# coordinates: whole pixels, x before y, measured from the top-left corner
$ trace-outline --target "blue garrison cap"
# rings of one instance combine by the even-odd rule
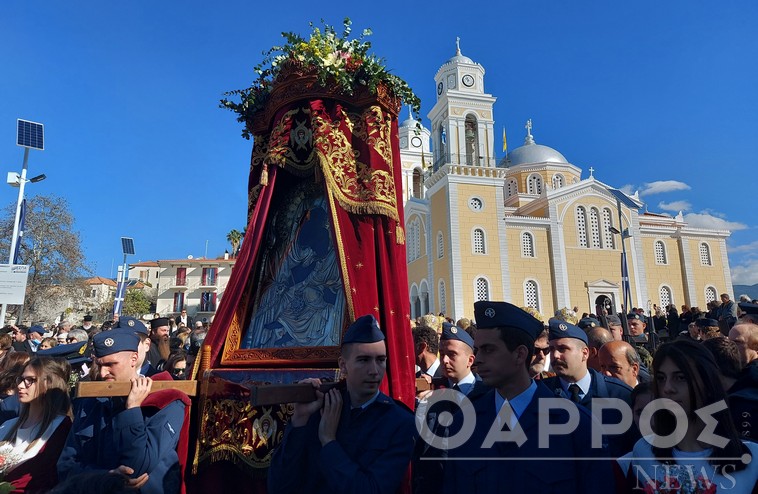
[[[343,339],[342,344],[357,343],[372,343],[385,340],[385,338],[379,326],[378,322],[374,316],[369,314],[360,317],[348,327]]]
[[[454,325],[447,322],[442,323],[442,332],[440,337],[440,341],[451,340],[456,340],[461,341],[469,346],[473,349],[474,347],[474,342],[471,336],[464,330]]]
[[[475,319],[478,329],[498,328],[515,329],[525,332],[531,339],[536,340],[537,336],[543,331],[544,327],[543,323],[515,305],[505,302],[479,301],[474,304]]]
[[[121,329],[116,329],[99,333],[93,337],[93,343],[95,356],[99,358],[123,351],[127,351],[136,352],[140,341],[136,334],[132,331]]]
[[[88,342],[85,341],[69,344],[58,345],[48,349],[38,350],[36,354],[39,356],[55,357],[60,358],[65,358],[70,365],[91,361],[86,351]]]
[[[40,325],[33,325],[26,330],[26,334],[35,333],[35,332],[40,334],[43,335],[47,332],[46,331],[44,327]]]
[[[718,327],[719,325],[718,321],[714,319],[710,318],[703,318],[695,320],[695,323],[697,327]]]
[[[587,345],[588,341],[587,335],[584,330],[575,325],[559,319],[551,318],[549,321],[549,339],[550,341],[563,338],[575,338],[581,340]]]
[[[622,324],[620,317],[614,314],[610,314],[606,316],[606,319],[609,325],[621,326]]]
[[[578,327],[585,330],[601,326],[600,321],[593,317],[587,317],[579,320],[577,324]]]
[[[643,323],[647,323],[647,319],[645,315],[632,312],[634,313],[628,313],[627,318],[629,320],[636,319],[641,321]]]
[[[136,333],[141,333],[145,335],[149,335],[148,330],[144,323],[137,319],[133,317],[123,316],[125,317],[120,317],[117,323],[113,328],[116,329],[117,328],[131,330]]]

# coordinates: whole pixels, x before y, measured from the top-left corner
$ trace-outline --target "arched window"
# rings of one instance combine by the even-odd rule
[[[565,182],[563,175],[559,174],[555,174],[552,178],[552,185],[553,189],[558,189],[564,186],[564,182]]]
[[[440,312],[445,313],[447,312],[446,303],[446,296],[445,285],[444,280],[440,279],[438,287],[439,295],[440,308]]]
[[[672,303],[672,295],[671,290],[668,286],[662,285],[659,290],[660,302],[660,307],[666,307]]]
[[[667,259],[666,250],[664,242],[660,240],[656,240],[654,244],[654,251],[656,264],[660,264],[663,265],[667,264]]]
[[[420,303],[421,309],[421,314],[419,315],[424,315],[430,313],[429,300],[429,292],[428,285],[426,280],[422,280],[420,287],[419,294]]]
[[[413,197],[418,198],[422,198],[422,173],[420,169],[416,168],[413,172]]]
[[[578,242],[580,247],[588,247],[587,239],[586,218],[586,209],[582,206],[578,206],[576,209],[576,216],[577,230]]]
[[[614,237],[613,233],[610,231],[613,225],[611,211],[607,208],[603,208],[603,242],[605,248],[613,249],[615,248]]]
[[[417,285],[413,284],[410,291],[410,297],[411,317],[414,318],[418,317],[423,314],[421,314],[421,308]]]
[[[420,220],[414,219],[409,225],[407,229],[407,257],[409,263],[421,257],[421,229]]]
[[[437,236],[437,258],[440,259],[444,257],[444,242],[443,233],[440,231]]]
[[[542,177],[538,174],[533,174],[528,177],[527,184],[527,194],[540,195],[542,192]]]
[[[475,280],[475,301],[489,301],[489,287],[488,282],[484,277],[480,277]]]
[[[708,266],[712,266],[712,261],[710,249],[708,243],[702,242],[699,247],[700,259],[702,265]]]
[[[707,286],[705,290],[705,298],[706,304],[711,302],[717,300],[717,292],[715,288],[711,286]]]
[[[526,307],[531,307],[539,311],[539,300],[538,287],[536,281],[532,280],[527,280],[524,285],[524,303]]]
[[[590,230],[591,246],[594,248],[602,248],[599,227],[599,214],[597,209],[593,207],[590,210]]]
[[[523,232],[521,237],[522,257],[528,257],[530,258],[535,257],[534,242],[533,235],[529,232]]]
[[[478,130],[478,125],[476,117],[472,115],[467,115],[465,119],[465,135],[466,165],[472,166],[476,165],[480,165],[478,157],[479,153]]]
[[[506,183],[506,198],[511,197],[517,195],[518,191],[517,183],[515,179],[511,178]]]
[[[476,254],[486,254],[486,248],[485,235],[483,229],[477,228],[473,230],[472,240],[473,242],[473,252]]]

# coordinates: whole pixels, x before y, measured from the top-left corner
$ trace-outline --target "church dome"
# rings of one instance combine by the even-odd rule
[[[553,148],[535,143],[534,139],[531,133],[531,119],[527,123],[527,135],[523,146],[519,147],[508,153],[505,162],[505,166],[514,166],[538,163],[547,163],[568,164],[568,162],[562,154]]]
[[[418,124],[422,124],[411,116],[410,117],[403,121],[400,125],[400,127],[415,127],[417,123]]]
[[[449,59],[446,63],[463,63],[474,64],[475,62],[471,59],[470,58],[459,53]]]
[[[448,60],[445,64],[455,63],[459,63],[476,64],[473,60],[466,56],[461,54],[460,45],[460,38],[456,38],[456,54]]]
[[[509,166],[514,166],[526,164],[547,162],[564,164],[568,163],[565,157],[558,151],[550,147],[538,144],[533,143],[526,144],[510,152],[507,159]]]

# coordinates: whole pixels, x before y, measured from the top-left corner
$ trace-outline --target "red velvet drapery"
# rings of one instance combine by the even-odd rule
[[[244,242],[205,344],[212,346],[211,367],[218,367],[227,333],[235,317],[240,318],[246,308],[240,307],[257,262],[271,199],[276,192],[277,173],[300,172],[307,166],[318,167],[313,179],[323,181],[333,220],[334,239],[341,265],[349,316],[355,318],[369,313],[377,317],[387,337],[389,361],[384,391],[412,408],[415,394],[412,337],[409,327],[409,305],[403,223],[401,171],[396,116],[376,105],[355,109],[333,100],[312,99],[291,104],[277,112],[270,135],[256,136],[250,178],[252,208]],[[308,147],[296,146],[307,141]]]

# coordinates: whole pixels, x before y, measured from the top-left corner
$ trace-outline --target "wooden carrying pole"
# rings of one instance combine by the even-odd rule
[[[252,406],[269,406],[284,403],[307,403],[316,400],[315,389],[310,383],[299,383],[295,384],[285,384],[254,386],[250,387],[250,398]],[[75,398],[128,396],[132,383],[123,381],[79,381],[76,388]],[[151,392],[166,389],[176,389],[182,391],[191,397],[197,396],[198,381],[153,381]],[[416,392],[433,389],[432,385],[422,378],[416,378]],[[334,387],[342,385],[342,383],[324,383],[320,389],[325,392]]]
[[[81,381],[77,383],[75,398],[96,397],[104,397],[127,396],[131,388],[131,382],[125,381]],[[197,381],[153,381],[152,384],[151,392],[166,389],[176,389],[182,391],[191,397],[197,395]]]

